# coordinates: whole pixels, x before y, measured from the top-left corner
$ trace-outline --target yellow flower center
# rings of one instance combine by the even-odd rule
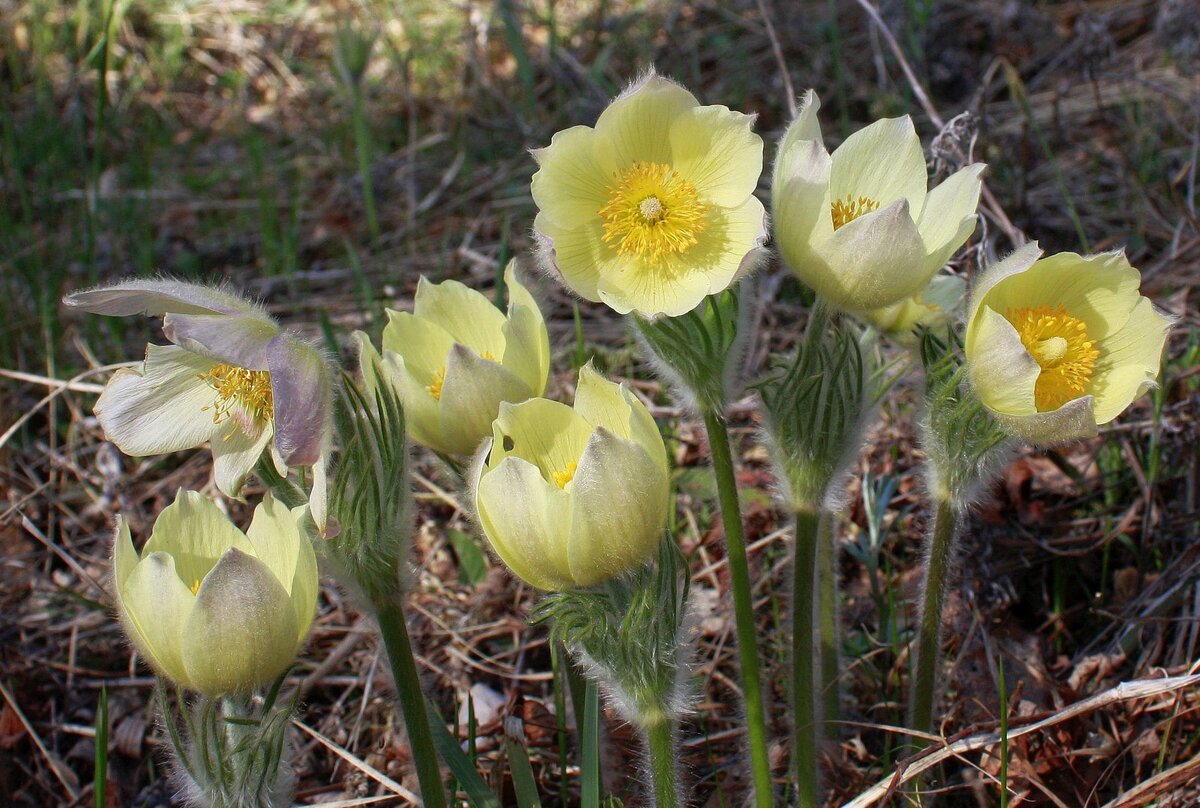
[[[1094,346],[1096,341],[1089,339],[1086,324],[1078,318],[1071,316],[1062,305],[1056,309],[1044,305],[1034,308],[1009,309],[1004,316],[1016,329],[1025,348],[1042,368],[1035,385],[1035,403],[1038,411],[1051,411],[1084,394],[1091,379],[1099,352]]]
[[[566,485],[572,481],[577,469],[577,463],[574,461],[570,461],[565,468],[559,471],[555,471],[552,476],[555,484],[561,489],[565,489]]]
[[[222,362],[198,377],[216,391],[216,398],[213,404],[202,409],[213,411],[213,423],[218,424],[228,417],[234,406],[241,405],[256,421],[265,422],[273,418],[273,398],[269,371],[254,371]]]
[[[425,387],[426,391],[436,400],[440,400],[443,386],[445,381],[446,367],[443,365],[434,375],[430,384]],[[484,359],[495,363],[499,362],[493,354],[486,351],[479,355]]]
[[[881,203],[867,196],[860,196],[855,199],[852,195],[848,195],[843,199],[835,200],[832,205],[831,210],[833,225],[835,231],[852,221],[867,213],[877,210]]]
[[[670,256],[683,253],[698,243],[697,237],[705,230],[707,206],[700,202],[695,187],[666,164],[635,162],[632,166],[617,173],[615,184],[608,189],[608,203],[598,211],[604,223],[604,241],[622,256],[634,256],[651,264],[658,264]]]

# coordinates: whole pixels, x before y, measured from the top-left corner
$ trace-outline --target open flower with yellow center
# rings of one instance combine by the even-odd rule
[[[1170,318],[1157,311],[1149,299],[1139,294],[1140,275],[1121,251],[1090,256],[1062,253],[1038,260],[1041,252],[1035,243],[1025,245],[986,272],[972,293],[965,342],[966,357],[972,384],[983,403],[1012,434],[1034,443],[1049,444],[1095,434],[1097,425],[1111,421],[1156,382]]]
[[[291,663],[307,637],[316,607],[318,576],[315,554],[302,526],[309,520],[304,506],[290,510],[267,495],[256,509],[249,529],[244,534],[210,501],[199,493],[180,489],[174,502],[159,514],[151,536],[139,556],[133,544],[128,523],[119,515],[116,529],[113,566],[119,616],[133,645],[157,672],[184,687],[213,695],[249,691],[274,679]]]
[[[816,293],[843,310],[859,313],[893,305],[919,294],[974,230],[984,164],[967,165],[931,191],[920,141],[909,117],[879,120],[851,135],[831,154],[826,150],[818,122],[819,100],[812,90],[806,92],[801,110],[781,141],[773,176],[773,214],[776,241],[787,264]]]
[[[702,106],[688,90],[651,72],[633,84],[602,112],[594,127],[576,126],[556,133],[549,146],[532,152],[540,168],[532,178],[532,193],[539,210],[534,223],[544,264],[556,270],[565,285],[585,299],[605,303],[622,314],[634,311],[645,316],[680,315],[694,308],[705,296],[723,291],[755,265],[766,237],[765,210],[753,195],[762,169],[763,141],[750,130],[755,118],[719,106]]]
[[[364,377],[369,387],[381,379],[394,387],[403,405],[408,430],[415,440],[439,452],[464,455],[473,453],[490,431],[502,401],[517,402],[543,394],[547,382],[550,363],[549,334],[535,299],[516,277],[514,262],[504,272],[508,299],[507,315],[496,308],[484,295],[454,280],[433,284],[422,278],[418,285],[412,313],[389,310],[382,340],[382,358],[364,333],[357,334]]]
[[[553,591],[590,586],[632,569],[656,552],[666,520],[669,497],[667,457],[663,440],[646,407],[625,386],[609,382],[587,365],[580,370],[574,408],[538,397],[516,405],[503,404],[494,425],[493,443],[481,466],[476,488],[476,507],[481,527],[496,553],[515,574],[537,588]]]
[[[914,329],[918,326],[932,327],[949,322],[957,316],[962,306],[966,284],[961,277],[942,274],[934,277],[923,291],[917,295],[892,305],[863,312],[860,317],[901,343],[909,344],[915,341]]]
[[[324,453],[330,439],[332,379],[327,362],[317,349],[281,328],[266,312],[242,298],[215,288],[168,280],[134,280],[69,295],[64,300],[65,305],[94,313],[121,316],[144,314],[163,317],[163,331],[172,346],[148,345],[143,366],[118,370],[107,384],[94,409],[107,438],[127,455],[140,457],[188,449],[208,443],[213,453],[215,483],[224,494],[236,497],[265,450],[269,451],[279,472],[286,475],[288,467],[314,466],[313,516],[324,531]]]

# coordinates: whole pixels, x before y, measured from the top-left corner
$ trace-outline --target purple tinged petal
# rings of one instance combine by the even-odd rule
[[[269,369],[268,346],[279,334],[279,326],[273,322],[250,316],[218,314],[201,314],[189,315],[167,314],[163,326],[164,335],[175,344],[192,352],[251,370],[260,371]]]
[[[324,447],[325,436],[331,425],[332,378],[327,362],[317,350],[287,334],[279,334],[268,343],[264,351],[267,367],[271,375],[276,449],[289,466],[313,465],[318,462]]]
[[[159,316],[170,313],[189,314],[227,314],[248,315],[269,321],[269,317],[248,300],[218,288],[168,279],[130,279],[111,285],[73,293],[64,297],[63,304],[70,308],[78,308],[95,314],[126,316],[141,314]]]

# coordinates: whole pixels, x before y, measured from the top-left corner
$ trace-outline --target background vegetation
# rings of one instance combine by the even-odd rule
[[[408,308],[419,275],[490,288],[512,254],[529,263],[531,149],[565,126],[589,122],[636,72],[653,64],[710,102],[757,114],[770,157],[795,93],[817,88],[831,142],[877,117],[911,113],[943,175],[956,167],[953,144],[990,164],[982,225],[955,269],[967,275],[1027,232],[1050,251],[1126,248],[1150,295],[1179,316],[1159,388],[1098,439],[1063,451],[1022,455],[973,521],[950,615],[945,735],[995,730],[1003,703],[1010,725],[1058,715],[1049,727],[1011,740],[1006,778],[1028,805],[1197,805],[1200,739],[1196,689],[1065,713],[1064,707],[1126,680],[1192,672],[1200,655],[1200,551],[1197,514],[1200,321],[1190,297],[1200,279],[1196,184],[1200,128],[1200,8],[1192,0],[1067,2],[888,0],[877,9],[858,2],[556,0],[303,2],[299,0],[0,0],[0,759],[0,801],[13,806],[86,805],[92,801],[98,704],[107,705],[107,805],[170,805],[154,750],[162,743],[147,704],[154,679],[131,659],[109,606],[109,528],[118,509],[142,536],[178,486],[208,486],[208,459],[197,455],[131,460],[104,442],[90,409],[110,363],[137,358],[153,324],[62,316],[64,292],[121,276],[163,274],[245,288],[285,321],[339,349],[352,328],[378,333],[383,307]],[[475,752],[498,787],[507,783],[503,722],[518,720],[546,803],[571,802],[579,770],[562,768],[545,631],[525,626],[535,596],[483,554],[443,466],[418,453],[412,618],[427,689],[471,728]],[[890,773],[906,754],[901,724],[915,576],[925,515],[912,467],[915,390],[902,389],[887,407],[854,482],[842,534],[848,726],[827,760],[833,800],[847,800]],[[563,395],[588,356],[647,395],[671,442],[681,492],[674,527],[695,572],[701,653],[695,715],[686,729],[689,767],[702,805],[737,805],[744,786],[720,529],[697,426],[642,372],[619,320],[600,305],[577,305],[550,279],[536,284],[557,354],[551,393]],[[343,595],[327,585],[311,645],[293,677],[306,703],[299,759],[303,802],[377,796],[392,805],[413,774],[370,630]],[[749,399],[734,409],[777,736],[785,736],[781,606],[787,538]],[[759,312],[747,375],[799,332],[808,295],[776,261],[757,276]],[[943,770],[947,805],[998,805],[996,749],[953,757]],[[642,803],[628,728],[609,722],[604,787],[631,805]],[[378,37],[358,79],[346,51],[334,58],[339,31]]]

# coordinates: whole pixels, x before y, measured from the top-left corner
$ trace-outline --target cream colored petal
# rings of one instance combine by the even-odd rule
[[[254,555],[266,566],[288,594],[292,606],[297,628],[297,642],[302,641],[307,634],[313,618],[318,592],[318,576],[315,554],[308,535],[309,515],[307,506],[289,509],[268,494],[255,510],[252,522],[246,534],[254,549]]]
[[[312,538],[305,529],[308,524],[309,516],[304,505],[291,510],[293,520],[301,536],[301,545],[295,572],[290,590],[290,597],[297,623],[297,641],[301,646],[307,636],[315,615],[320,586],[318,565],[312,543]]]
[[[596,131],[589,127],[576,126],[558,132],[553,136],[549,147],[532,151],[540,169],[533,175],[531,185],[532,194],[539,211],[563,228],[572,228],[588,218],[594,218],[607,203],[609,188],[614,182],[611,167],[606,169],[600,165],[596,151]]]
[[[1000,413],[995,414],[996,419],[1007,432],[1034,445],[1051,446],[1093,436],[1097,433],[1092,396],[1085,396],[1068,402],[1057,410],[1022,416],[1010,416]]]
[[[494,468],[484,472],[477,487],[476,505],[482,528],[494,551],[516,575],[539,589],[554,591],[569,588],[573,585],[567,558],[567,545],[571,517],[570,496],[543,478],[537,467],[517,457],[507,457]]]
[[[150,538],[143,549],[143,558],[154,552],[164,552],[171,556],[182,582],[189,587],[198,585],[230,546],[253,555],[253,547],[246,537],[212,501],[196,491],[179,489],[174,502],[159,513]]]
[[[439,418],[444,450],[454,454],[467,455],[473,454],[481,441],[491,433],[492,424],[498,415],[500,404],[505,401],[518,403],[531,397],[532,392],[527,385],[511,372],[499,364],[482,358],[461,345],[457,345],[450,351],[445,378],[441,393]]]
[[[182,581],[172,557],[166,552],[149,552],[134,568],[117,591],[118,612],[127,634],[138,652],[147,659],[157,672],[186,687],[194,687],[182,659],[182,634],[193,609],[195,600],[189,588]]]
[[[209,440],[218,429],[213,420],[212,406],[216,399],[216,391],[200,378],[216,365],[213,361],[173,346],[148,345],[142,372],[132,369],[120,369],[109,381],[95,406],[95,412],[107,438],[128,455],[138,457],[176,451],[196,447]]]
[[[540,396],[544,392],[550,368],[550,349],[548,331],[542,314],[533,296],[518,278],[514,259],[505,270],[505,281],[509,299],[507,320],[504,327],[505,350],[501,363],[525,382],[535,396]]]
[[[118,590],[141,559],[133,544],[128,522],[122,515],[118,514],[116,528],[114,535],[113,564],[113,578],[114,588]]]
[[[669,501],[668,479],[662,468],[636,443],[618,437],[600,427],[592,434],[573,481],[569,560],[572,577],[578,586],[590,586],[631,569],[655,554],[665,526]]]
[[[356,330],[352,332],[351,339],[357,348],[360,370],[362,375],[364,388],[372,394],[382,382],[382,357],[365,332]]]
[[[1035,402],[1035,386],[1042,368],[1025,348],[1015,328],[999,313],[985,306],[970,325],[965,348],[971,382],[984,405],[994,412],[1015,416],[1033,415],[1038,411]]]
[[[494,441],[489,467],[493,468],[506,457],[515,456],[537,466],[547,481],[552,481],[555,474],[567,471],[572,463],[578,464],[592,430],[582,416],[566,405],[538,397],[515,405],[502,403],[493,429]]]
[[[1172,319],[1158,312],[1148,298],[1140,297],[1124,326],[1101,343],[1101,354],[1097,361],[1089,391],[1095,398],[1095,415],[1098,425],[1112,420],[1155,384],[1160,368],[1162,353]]]
[[[775,239],[785,259],[793,269],[803,267],[810,252],[812,240],[827,238],[833,232],[829,188],[829,179],[832,163],[829,155],[818,141],[802,141],[791,147],[795,153],[789,161],[790,170],[778,173],[772,196]]]
[[[598,135],[595,146],[599,163],[607,171],[629,167],[634,161],[641,162],[671,164],[674,160],[667,135],[675,118],[689,109],[697,106],[698,102],[692,94],[673,82],[652,73],[642,78],[609,105],[600,115],[595,128]]]
[[[439,325],[429,320],[417,317],[410,313],[387,310],[388,322],[383,330],[382,349],[384,354],[393,353],[403,357],[407,368],[422,385],[430,385],[436,375],[444,369],[446,358],[455,341],[454,337]]]
[[[1030,242],[1018,248],[999,262],[987,268],[975,280],[968,308],[968,323],[973,320],[974,314],[981,306],[986,304],[1002,313],[1007,309],[1002,300],[998,304],[989,300],[992,290],[1006,281],[1027,271],[1037,260],[1042,253],[1036,242]]]
[[[763,140],[752,131],[754,116],[732,111],[723,105],[693,107],[685,110],[673,120],[668,136],[672,155],[672,168],[694,185],[701,200],[706,203],[727,207],[739,206],[755,191],[763,168]]]
[[[98,314],[125,316],[140,314],[159,316],[168,313],[199,314],[212,313],[235,314],[252,314],[268,321],[271,317],[247,300],[218,288],[169,279],[149,279],[137,278],[98,288],[74,293],[64,297],[64,305]]]
[[[401,402],[404,411],[406,432],[412,439],[438,451],[445,451],[440,424],[440,403],[429,391],[429,383],[416,378],[403,357],[386,351],[382,367],[386,381],[391,384]]]
[[[336,520],[330,517],[328,511],[328,469],[331,450],[327,447],[317,462],[312,467],[312,484],[309,495],[309,506],[311,517],[321,538],[332,538],[337,536],[341,529]]]
[[[261,561],[236,549],[229,549],[202,583],[183,631],[182,658],[192,684],[196,689],[211,695],[248,692],[278,676],[294,658],[297,650],[296,618],[287,592]]]
[[[253,424],[239,425],[236,420],[230,419],[222,423],[222,431],[213,437],[211,444],[214,466],[214,477],[219,491],[231,497],[239,497],[246,478],[253,472],[262,456],[271,444],[274,436],[274,431],[271,424]]]
[[[881,119],[850,135],[833,153],[830,183],[832,200],[865,196],[885,207],[900,199],[907,199],[912,211],[921,211],[924,207],[928,184],[928,178],[922,147],[910,117]]]
[[[449,280],[436,284],[430,283],[423,276],[419,282],[415,300],[414,316],[432,322],[444,329],[455,341],[466,346],[480,355],[488,353],[498,358],[503,355],[504,347],[503,329],[505,322],[504,314],[485,296],[457,281]]]
[[[777,192],[790,177],[803,169],[796,164],[795,160],[815,150],[825,152],[818,117],[820,102],[814,90],[810,89],[803,96],[796,116],[786,130],[778,146],[773,175],[773,189]]]
[[[601,300],[620,313],[635,311],[647,317],[681,315],[693,309],[709,294],[717,294],[730,286],[745,273],[748,262],[753,265],[767,236],[765,209],[755,196],[736,208],[713,208],[709,210],[705,228],[696,245],[659,265],[650,265],[632,259],[603,271],[598,283]]]
[[[549,271],[557,272],[558,280],[574,293],[587,300],[600,303],[598,284],[601,277],[621,264],[623,260],[603,242],[603,228],[601,219],[597,217],[571,229],[560,228],[541,213],[535,217],[534,230],[541,239],[540,249],[542,261]]]
[[[656,423],[645,406],[626,385],[610,382],[594,370],[590,362],[580,369],[574,405],[574,409],[593,427],[603,427],[617,436],[637,443],[660,466],[665,476],[668,472],[665,445]]]
[[[834,232],[828,239],[814,243],[808,263],[794,268],[799,276],[830,303],[847,311],[863,311],[900,302],[918,293],[926,286],[935,270],[925,266],[925,251],[918,232],[909,214],[907,202],[900,200],[882,210],[859,217]]]
[[[939,270],[973,233],[976,225],[976,211],[981,190],[981,175],[987,165],[978,163],[959,170],[929,193],[917,224],[930,262]]]

